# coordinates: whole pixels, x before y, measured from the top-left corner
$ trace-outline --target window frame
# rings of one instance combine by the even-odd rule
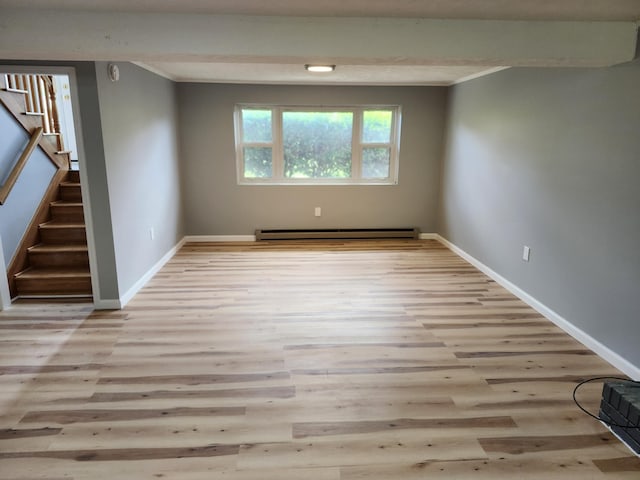
[[[242,103],[235,105],[234,114],[235,155],[237,179],[238,185],[394,185],[398,184],[400,144],[401,105],[294,105],[272,104]],[[283,113],[292,112],[349,112],[353,114],[351,156],[351,176],[347,178],[288,178],[284,176],[283,128]],[[271,123],[272,131],[271,142],[243,142],[243,128],[242,113],[244,109],[271,110]],[[363,143],[363,125],[364,111],[390,110],[392,114],[391,130],[389,143]],[[272,177],[244,177],[244,151],[245,147],[272,147]],[[362,178],[362,158],[364,149],[382,147],[389,149],[389,176],[384,178]]]

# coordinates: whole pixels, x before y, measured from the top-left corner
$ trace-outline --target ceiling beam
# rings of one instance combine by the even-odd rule
[[[180,14],[109,13],[40,10],[35,14],[26,9],[4,9],[0,18],[0,58],[11,59],[91,60],[273,63],[326,62],[355,65],[416,65],[607,66],[633,59],[636,45],[637,24],[633,22],[516,21],[504,20],[449,20],[427,19],[231,16]]]

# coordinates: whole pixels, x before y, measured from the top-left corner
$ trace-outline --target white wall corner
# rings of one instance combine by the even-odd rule
[[[217,242],[255,242],[256,240],[255,235],[188,235],[190,236],[185,236],[184,241],[194,243]]]
[[[610,364],[634,380],[640,380],[640,367],[633,364],[582,330],[550,308],[466,252],[440,235],[435,235],[436,239],[452,251],[467,261],[531,307]]]
[[[480,72],[475,73],[462,78],[459,78],[451,84],[455,85],[475,79],[501,71],[512,67],[508,66],[499,66],[495,67],[489,68]]]
[[[185,243],[185,239],[183,238],[173,247],[157,262],[123,295],[122,295],[119,300],[121,307],[119,308],[124,308],[129,301],[139,292],[160,269],[176,254]]]
[[[146,63],[136,61],[132,61],[131,63],[152,73],[159,76],[169,80],[173,82],[178,82],[178,78],[170,75],[165,72],[154,67]]]

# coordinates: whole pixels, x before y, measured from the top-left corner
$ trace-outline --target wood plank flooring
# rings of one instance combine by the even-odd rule
[[[273,480],[538,479],[640,479],[640,460],[596,421],[579,412],[571,400],[572,389],[579,379],[620,373],[456,255],[434,241],[355,241],[313,243],[187,244],[122,311],[94,312],[87,304],[18,303],[0,317],[0,479],[180,479]],[[591,384],[580,393],[585,405],[597,411],[601,386]]]

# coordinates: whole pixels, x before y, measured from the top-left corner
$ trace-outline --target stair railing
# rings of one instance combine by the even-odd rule
[[[21,172],[28,160],[31,154],[38,144],[43,133],[43,127],[39,127],[34,130],[28,143],[18,160],[12,169],[3,185],[0,188],[0,205],[3,205],[16,182]]]
[[[53,82],[53,77],[49,75],[19,74],[5,74],[5,84],[8,91],[19,92],[25,94],[26,115],[38,115],[42,116],[43,122],[43,131],[45,135],[55,135],[57,140],[57,147],[59,151],[64,151],[64,144],[61,133],[56,100],[56,94]]]

